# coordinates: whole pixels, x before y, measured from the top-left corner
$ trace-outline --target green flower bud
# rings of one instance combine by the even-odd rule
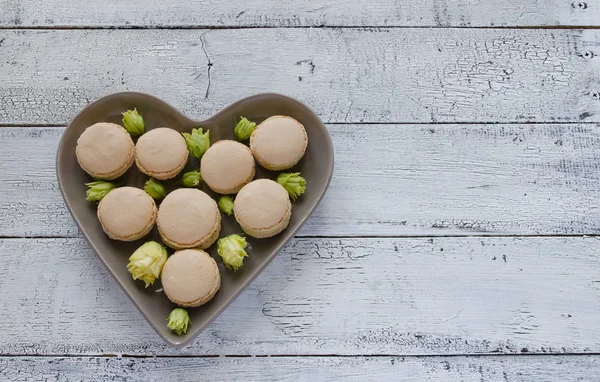
[[[145,182],[144,189],[145,192],[149,194],[152,198],[156,200],[160,200],[164,198],[165,197],[167,193],[163,185],[158,181],[152,178],[149,179],[149,180]]]
[[[164,265],[167,260],[167,249],[155,241],[150,241],[145,243],[134,252],[129,259],[129,263],[127,267],[134,280],[140,279],[145,282],[145,286],[146,288],[153,283],[159,276]]]
[[[199,170],[193,170],[195,171],[191,171],[184,173],[182,177],[178,183],[179,183],[186,187],[197,187],[202,179],[201,174]]]
[[[123,117],[122,121],[123,125],[130,135],[135,136],[142,135],[145,131],[145,123],[142,117],[138,112],[135,107],[134,110],[130,110],[122,113]]]
[[[306,186],[306,181],[300,174],[300,172],[296,173],[282,173],[277,177],[277,182],[284,187],[294,201],[305,192]]]
[[[176,332],[180,336],[186,333],[188,327],[191,323],[188,313],[185,309],[181,308],[176,308],[169,314],[168,321],[169,319],[168,328]]]
[[[237,140],[242,141],[249,139],[252,134],[256,128],[256,123],[250,121],[244,117],[241,117],[240,121],[235,126],[234,130]]]
[[[233,213],[234,203],[231,197],[229,196],[221,196],[218,201],[218,206],[220,210],[224,213],[228,215],[232,215]]]
[[[206,151],[210,146],[210,142],[209,133],[208,129],[204,134],[202,128],[194,128],[191,133],[182,133],[186,141],[188,149],[191,155],[199,159]]]
[[[106,181],[98,180],[90,183],[86,183],[84,184],[90,188],[86,192],[86,200],[92,202],[99,202],[109,192],[113,189],[118,187],[121,185],[118,183],[114,183]]]
[[[227,268],[232,269],[236,271],[243,266],[243,259],[248,256],[245,250],[247,244],[245,238],[237,234],[233,234],[218,240],[217,246],[218,252]]]

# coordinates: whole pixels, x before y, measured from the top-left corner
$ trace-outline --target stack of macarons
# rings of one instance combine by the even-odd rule
[[[178,188],[166,194],[158,206],[152,196],[141,188],[111,184],[99,200],[97,214],[101,227],[111,240],[134,241],[146,237],[156,225],[162,243],[176,251],[163,263],[160,277],[165,294],[174,303],[182,307],[194,307],[202,305],[212,299],[220,288],[221,278],[217,263],[206,250],[219,239],[222,217],[216,202],[209,194],[196,188]],[[308,139],[304,126],[289,116],[272,116],[256,126],[253,122],[248,146],[238,141],[222,140],[215,142],[201,155],[199,169],[202,179],[215,194],[236,195],[233,204],[235,219],[244,233],[255,238],[266,238],[279,234],[288,226],[292,212],[292,203],[287,189],[278,182],[267,179],[255,179],[257,163],[268,170],[279,171],[291,168],[299,162],[307,149]],[[105,181],[121,178],[135,163],[138,171],[156,180],[175,179],[188,163],[191,150],[189,143],[178,131],[167,127],[154,128],[146,132],[143,129],[135,145],[124,118],[124,127],[114,123],[100,122],[89,126],[78,139],[75,154],[82,169],[94,178]]]

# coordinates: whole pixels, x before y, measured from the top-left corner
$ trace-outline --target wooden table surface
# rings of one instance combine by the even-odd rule
[[[105,0],[0,0],[0,381],[52,380],[339,380],[466,381],[599,380],[600,367],[600,0],[356,0],[241,0],[135,1]],[[146,92],[164,99],[191,117],[202,120],[239,98],[266,91],[282,92],[309,104],[328,126],[334,140],[336,165],[331,187],[314,216],[264,273],[186,349],[171,349],[163,343],[108,274],[80,234],[62,202],[55,176],[55,152],[65,125],[82,107],[107,94],[127,90]]]

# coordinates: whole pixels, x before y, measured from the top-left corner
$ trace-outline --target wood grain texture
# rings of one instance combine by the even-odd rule
[[[239,98],[266,91],[285,93],[307,103],[326,122],[515,122],[600,121],[600,30],[452,29],[385,29],[376,29],[113,30],[0,31],[0,70],[3,80],[0,90],[0,124],[65,124],[88,103],[107,94],[128,89],[155,94],[192,117],[201,119],[213,114]]]
[[[330,188],[321,204],[300,232],[300,236],[368,236],[558,234],[599,234],[600,218],[597,212],[600,205],[600,153],[600,129],[595,124],[548,125],[329,125],[335,148],[336,164]],[[63,128],[0,128],[0,236],[79,236],[78,231],[62,200],[55,177],[54,158]]]
[[[104,2],[101,8],[93,0],[69,1],[51,0],[0,0],[0,26],[15,26],[19,27],[42,26],[50,27],[65,26],[109,27],[113,26],[128,27],[180,27],[207,26],[230,27],[258,26],[279,27],[316,26],[539,26],[578,25],[600,25],[600,0],[577,1],[545,0],[520,1],[516,0],[495,1],[491,0],[359,0],[353,1],[331,0],[309,0],[300,2],[289,0],[239,0],[234,2],[225,0],[191,0],[184,2],[172,0],[126,1],[111,0]]]
[[[600,352],[600,279],[598,275],[600,238],[559,237],[555,238],[429,238],[397,239],[295,239],[237,300],[187,348],[169,349],[149,326],[112,279],[82,239],[4,239],[0,241],[0,314],[0,354],[30,355],[49,354],[244,355],[279,355],[378,354],[382,355],[433,354],[511,354]]]
[[[210,375],[211,381],[314,381],[338,380],[343,381],[438,381],[500,381],[504,382],[523,381],[593,381],[600,372],[600,356],[545,356],[533,357],[527,356],[511,357],[495,356],[491,357],[370,357],[342,358],[338,357],[316,358],[279,357],[259,358],[110,358],[94,357],[77,358],[59,357],[0,357],[0,378],[12,381],[44,380],[48,382],[72,380],[83,381],[139,381],[172,380],[175,376],[178,381],[196,381]]]

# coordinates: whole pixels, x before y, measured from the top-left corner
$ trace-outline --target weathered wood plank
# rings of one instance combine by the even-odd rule
[[[237,29],[233,30],[107,30],[0,31],[0,72],[3,78],[0,90],[0,124],[65,124],[86,104],[106,94],[126,90],[136,90],[157,95],[193,117],[206,117],[242,97],[265,91],[285,93],[306,102],[327,122],[509,122],[600,121],[600,30],[451,29]]]
[[[598,275],[600,238],[559,237],[552,238],[295,239],[234,303],[189,346],[181,350],[169,349],[153,331],[115,283],[82,239],[4,239],[0,241],[0,354],[176,354],[180,355],[267,354],[350,354],[439,354],[600,352],[600,279]]]
[[[177,381],[196,381],[210,375],[210,381],[229,381],[233,380],[254,381],[323,381],[327,380],[360,381],[382,380],[387,381],[503,381],[594,381],[600,372],[600,356],[522,356],[516,357],[494,356],[490,357],[273,357],[247,358],[117,358],[87,357],[81,358],[59,357],[0,357],[0,377],[12,381],[26,381],[33,380],[56,381],[75,380],[79,381],[116,380],[138,381],[161,380],[171,380],[176,377]]]
[[[330,189],[315,213],[300,232],[301,236],[370,236],[544,234],[598,234],[600,227],[600,217],[596,212],[600,206],[600,153],[600,129],[594,124],[563,125],[328,125],[334,140],[336,164]],[[54,159],[62,128],[0,128],[0,236],[78,236],[77,228],[63,204],[56,181]]]
[[[600,25],[599,0],[574,1],[546,0],[519,1],[469,0],[357,0],[353,1],[331,0],[310,0],[301,2],[289,0],[265,0],[261,1],[241,0],[233,2],[225,0],[190,0],[185,2],[152,0],[141,2],[105,1],[100,8],[93,0],[69,1],[49,0],[41,1],[29,0],[0,0],[0,26],[14,26],[23,27],[36,26],[149,27],[171,26],[175,27],[206,26],[228,27],[261,26],[284,27],[310,26],[520,26],[593,25]]]

